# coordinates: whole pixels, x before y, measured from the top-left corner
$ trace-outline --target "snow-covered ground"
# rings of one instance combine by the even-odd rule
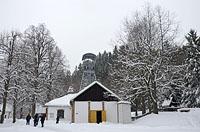
[[[139,119],[135,121],[130,124],[112,124],[108,123],[96,124],[73,124],[62,122],[58,123],[60,124],[55,124],[55,121],[47,121],[46,120],[45,125],[43,129],[40,124],[36,127],[33,127],[32,123],[30,126],[25,125],[25,120],[18,120],[16,124],[13,125],[13,124],[8,121],[2,125],[1,123],[0,128],[0,132],[200,132],[200,109],[191,109],[190,112],[160,112],[159,115],[152,114],[145,117]]]

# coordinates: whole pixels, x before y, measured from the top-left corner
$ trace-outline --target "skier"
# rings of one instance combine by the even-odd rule
[[[29,113],[26,117],[26,125],[30,125],[30,121],[31,117]]]
[[[56,124],[60,123],[59,122],[59,116],[57,116],[56,120]]]
[[[36,127],[38,124],[39,118],[38,114],[35,114],[34,119],[34,126]]]
[[[42,127],[44,127],[45,115],[46,114],[42,114],[41,117],[41,119],[40,119]]]

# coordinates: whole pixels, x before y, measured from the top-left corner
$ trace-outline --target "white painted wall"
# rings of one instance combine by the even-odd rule
[[[130,123],[131,121],[131,108],[130,104],[122,103],[118,104],[116,101],[112,101],[110,102],[104,102],[104,108],[106,112],[106,120],[107,122],[118,123],[118,119],[119,121],[119,123]],[[88,101],[75,101],[75,123],[88,123]],[[90,105],[90,110],[102,110],[102,102],[92,102],[91,100]]]
[[[119,104],[118,105],[118,110],[119,114],[118,112],[119,118],[119,123],[130,123],[131,121],[131,105],[127,103],[128,104],[121,103]]]
[[[48,120],[56,120],[57,114],[57,110],[62,109],[64,110],[64,119],[59,119],[61,120],[65,120],[71,122],[71,108],[67,106],[65,107],[59,106],[61,107],[57,106],[49,106],[48,109]]]
[[[115,101],[111,101],[113,102],[105,102],[104,105],[106,113],[106,118],[107,122],[117,123],[118,122],[117,117],[117,102]]]
[[[103,109],[102,106],[102,102],[90,102],[90,110],[102,110]]]
[[[88,101],[75,101],[75,114],[74,112],[75,119],[75,123],[88,123]]]

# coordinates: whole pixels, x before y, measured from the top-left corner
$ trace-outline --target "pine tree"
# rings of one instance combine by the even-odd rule
[[[104,51],[102,55],[100,52],[97,56],[95,64],[95,72],[97,80],[101,82],[101,83],[107,87],[110,87],[110,83],[109,72],[110,68],[109,66],[111,62],[110,63],[111,59],[111,53]]]
[[[185,47],[184,47],[186,51],[187,55],[186,61],[187,67],[187,73],[185,77],[186,81],[186,85],[187,89],[184,91],[183,100],[183,105],[187,107],[200,107],[200,37],[198,36],[196,31],[192,30],[186,35],[186,37],[187,43]]]

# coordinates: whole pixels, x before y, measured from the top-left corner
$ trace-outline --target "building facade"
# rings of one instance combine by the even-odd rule
[[[131,121],[131,107],[129,102],[123,101],[115,94],[107,88],[97,81],[94,81],[94,82],[87,86],[77,93],[73,94],[66,95],[60,98],[51,101],[44,105],[47,107],[47,115],[48,119],[54,119],[59,115],[59,111],[63,109],[63,119],[67,121],[69,121],[73,123],[99,123],[103,122],[122,123],[130,123]]]

